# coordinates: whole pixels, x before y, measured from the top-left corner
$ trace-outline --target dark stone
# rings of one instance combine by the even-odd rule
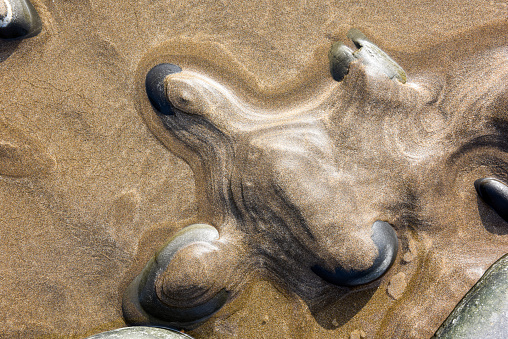
[[[0,13],[0,38],[5,39],[18,39],[31,37],[36,35],[42,30],[42,22],[37,12],[29,0],[4,0],[6,1],[3,13]]]
[[[124,317],[127,323],[134,325],[155,325],[169,328],[186,329],[192,329],[210,317],[226,303],[229,294],[224,288],[207,301],[194,306],[185,307],[171,306],[164,303],[157,294],[155,284],[160,275],[166,271],[169,264],[178,251],[193,243],[200,242],[211,242],[219,237],[217,230],[211,226],[203,224],[197,224],[186,227],[176,234],[147,264],[141,273],[132,281],[124,295],[122,305]],[[191,291],[192,286],[187,286],[184,280],[185,290]],[[183,291],[180,297],[185,298]]]
[[[496,179],[492,178],[483,178],[475,181],[474,184],[478,194],[486,204],[487,204],[500,216],[506,221],[508,222],[508,186]]]
[[[85,339],[174,339],[193,338],[188,335],[174,330],[169,329],[165,329],[153,327],[148,327],[140,326],[138,327],[127,327],[101,333],[91,336]]]
[[[146,92],[151,103],[156,110],[165,115],[172,115],[174,112],[171,104],[167,98],[164,80],[168,75],[181,72],[182,70],[179,66],[168,63],[164,63],[155,66],[147,73],[145,83]]]
[[[379,252],[378,256],[371,267],[363,271],[347,270],[340,267],[336,268],[334,272],[327,271],[318,265],[312,266],[312,271],[326,281],[333,284],[341,286],[355,286],[372,282],[382,276],[392,265],[396,257],[398,250],[398,241],[396,233],[389,223],[381,221],[375,221],[372,227],[373,233],[371,237],[375,244]]]
[[[329,52],[328,56],[330,64],[330,71],[334,80],[341,81],[348,72],[350,63],[357,59],[353,55],[353,51],[348,47],[341,42],[335,42],[332,46]]]
[[[433,337],[435,339],[495,339],[506,338],[508,333],[508,253],[491,266],[459,303],[438,330]]]

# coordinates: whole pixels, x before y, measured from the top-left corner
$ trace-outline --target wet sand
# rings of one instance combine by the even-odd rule
[[[400,1],[384,3],[301,1],[264,1],[260,3],[205,1],[154,2],[33,0],[44,24],[40,35],[23,41],[0,41],[1,108],[0,135],[0,191],[3,210],[0,231],[0,337],[49,338],[80,338],[122,326],[121,297],[127,285],[153,254],[175,231],[195,221],[198,213],[196,187],[191,169],[182,159],[171,153],[146,125],[146,100],[140,91],[144,61],[162,59],[161,49],[172,50],[168,41],[190,42],[209,50],[211,61],[234,60],[231,73],[250,85],[255,95],[269,96],[289,105],[298,94],[309,98],[313,93],[294,89],[315,79],[320,85],[328,75],[327,53],[332,41],[345,40],[346,31],[356,26],[404,68],[410,82],[428,83],[432,90],[447,84],[443,96],[473,98],[490,90],[489,86],[503,80],[507,71],[505,51],[494,52],[495,63],[481,57],[507,44],[507,3],[478,1],[446,1],[428,6]],[[508,251],[508,225],[477,198],[472,183],[480,176],[496,175],[507,180],[505,151],[500,147],[461,149],[463,139],[455,135],[445,152],[457,149],[455,157],[438,158],[417,170],[416,191],[407,193],[387,215],[399,234],[401,248],[395,265],[381,281],[345,294],[331,292],[326,300],[308,302],[271,281],[257,281],[205,324],[189,333],[197,338],[348,338],[364,330],[367,338],[429,338],[453,308],[489,265]],[[432,138],[419,139],[413,130],[413,142],[402,146],[406,155],[432,148]],[[417,120],[428,133],[443,128],[442,117],[430,114]],[[458,134],[490,130],[488,125],[478,129],[475,120],[457,119]],[[447,103],[450,111],[465,111],[469,102],[456,99]],[[490,111],[502,112],[503,100]],[[503,97],[501,85],[491,90]]]

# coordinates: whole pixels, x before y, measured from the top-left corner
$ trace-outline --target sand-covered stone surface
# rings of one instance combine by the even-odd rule
[[[495,176],[508,182],[508,148],[501,137],[508,137],[508,23],[507,2],[475,0],[413,1],[303,1],[138,0],[32,0],[44,24],[41,34],[25,40],[0,42],[0,338],[81,338],[124,326],[121,308],[122,293],[155,251],[178,230],[197,221],[199,198],[191,167],[172,153],[147,124],[150,107],[142,89],[147,66],[170,55],[173,41],[179,60],[185,61],[184,45],[200,47],[188,48],[188,55],[206,55],[211,64],[231,60],[231,73],[251,84],[252,95],[261,98],[267,93],[278,93],[286,104],[315,94],[291,89],[309,79],[325,84],[329,79],[327,52],[333,41],[344,40],[348,29],[357,27],[404,68],[410,83],[428,86],[428,107],[439,101],[443,111],[419,108],[417,119],[391,120],[393,152],[399,154],[393,164],[364,166],[360,170],[375,174],[396,186],[373,181],[372,188],[380,191],[389,186],[398,194],[386,193],[391,199],[382,215],[393,225],[400,239],[399,255],[393,267],[379,282],[344,293],[329,291],[326,300],[308,300],[270,279],[255,281],[202,326],[188,333],[196,338],[430,338],[458,302],[491,264],[508,251],[508,224],[478,198],[472,182],[480,177]],[[359,104],[350,114],[358,114],[358,126],[365,126],[364,134],[353,134],[346,159],[353,165],[352,146],[367,144],[353,139],[366,138],[384,128],[369,123],[369,113]],[[365,189],[366,195],[357,197],[362,211],[373,193]],[[385,105],[373,106],[373,115],[391,114]],[[393,165],[393,179],[386,175]],[[320,86],[310,84],[309,91]],[[375,95],[385,95],[373,88]]]

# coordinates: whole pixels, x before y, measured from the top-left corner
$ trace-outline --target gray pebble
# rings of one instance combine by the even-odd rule
[[[499,180],[492,178],[483,178],[475,181],[474,184],[478,194],[484,201],[506,221],[508,221],[508,186]]]
[[[489,268],[476,284],[470,290],[458,304],[434,335],[433,339],[443,339],[447,338],[454,339],[495,339],[506,338],[508,333],[508,254],[506,254]]]
[[[378,250],[378,256],[371,267],[365,270],[359,271],[345,269],[341,267],[337,267],[334,271],[328,271],[318,265],[311,267],[312,271],[326,281],[335,285],[342,286],[356,286],[369,283],[381,277],[391,266],[395,260],[398,250],[398,240],[396,232],[389,223],[379,220],[374,222],[372,229],[372,238]]]
[[[337,81],[341,81],[348,72],[350,63],[357,60],[366,66],[371,73],[382,73],[391,79],[395,79],[405,84],[407,79],[404,69],[376,45],[369,41],[363,33],[356,29],[352,28],[346,35],[355,45],[358,49],[354,51],[340,42],[334,43],[329,52],[330,71],[333,78]]]
[[[117,329],[110,331],[101,333],[91,336],[85,339],[172,339],[193,338],[188,335],[174,330],[151,327],[140,326],[138,327],[128,327]]]
[[[179,66],[167,63],[163,63],[157,65],[150,70],[146,76],[145,85],[147,95],[151,103],[156,110],[165,115],[172,115],[174,114],[172,106],[167,98],[164,80],[168,75],[181,72],[182,70]]]
[[[335,81],[341,81],[349,71],[350,63],[356,60],[351,49],[345,45],[341,42],[335,42],[332,46],[329,52],[328,56],[330,64],[330,71]]]
[[[180,300],[187,300],[190,306],[169,305],[159,298],[156,287],[156,283],[159,278],[166,270],[178,251],[194,243],[209,243],[219,238],[219,232],[213,227],[206,224],[193,224],[179,231],[147,264],[143,270],[131,283],[124,294],[122,305],[124,318],[128,324],[135,325],[151,324],[165,327],[191,329],[208,319],[226,303],[229,293],[223,288],[209,299],[201,300],[200,286],[191,286],[188,281],[181,281],[181,290],[174,291]]]

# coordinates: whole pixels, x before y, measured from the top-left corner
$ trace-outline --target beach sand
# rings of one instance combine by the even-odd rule
[[[44,23],[41,34],[23,41],[0,41],[0,190],[2,213],[0,220],[0,338],[83,338],[96,333],[124,326],[121,309],[123,291],[157,249],[178,230],[195,220],[198,209],[192,170],[182,159],[172,154],[149,129],[139,108],[148,107],[142,92],[142,61],[160,59],[160,46],[170,50],[169,41],[185,41],[204,46],[214,46],[237,64],[238,77],[250,79],[259,93],[281,92],[308,78],[328,75],[327,53],[332,41],[343,40],[350,28],[357,27],[405,68],[409,82],[430,72],[433,78],[461,69],[463,59],[484,66],[476,54],[508,45],[507,2],[445,0],[438,2],[397,1],[383,2],[353,1],[218,1],[32,0]],[[508,225],[478,200],[472,182],[479,177],[495,174],[506,177],[505,154],[495,149],[493,162],[483,166],[474,160],[475,154],[465,153],[453,165],[433,168],[419,177],[421,215],[433,216],[424,222],[397,218],[395,228],[404,233],[398,260],[392,270],[375,285],[311,305],[270,281],[258,281],[203,325],[189,333],[198,338],[354,338],[365,332],[367,338],[429,338],[457,303],[489,265],[508,251]],[[436,176],[451,184],[433,191]]]

